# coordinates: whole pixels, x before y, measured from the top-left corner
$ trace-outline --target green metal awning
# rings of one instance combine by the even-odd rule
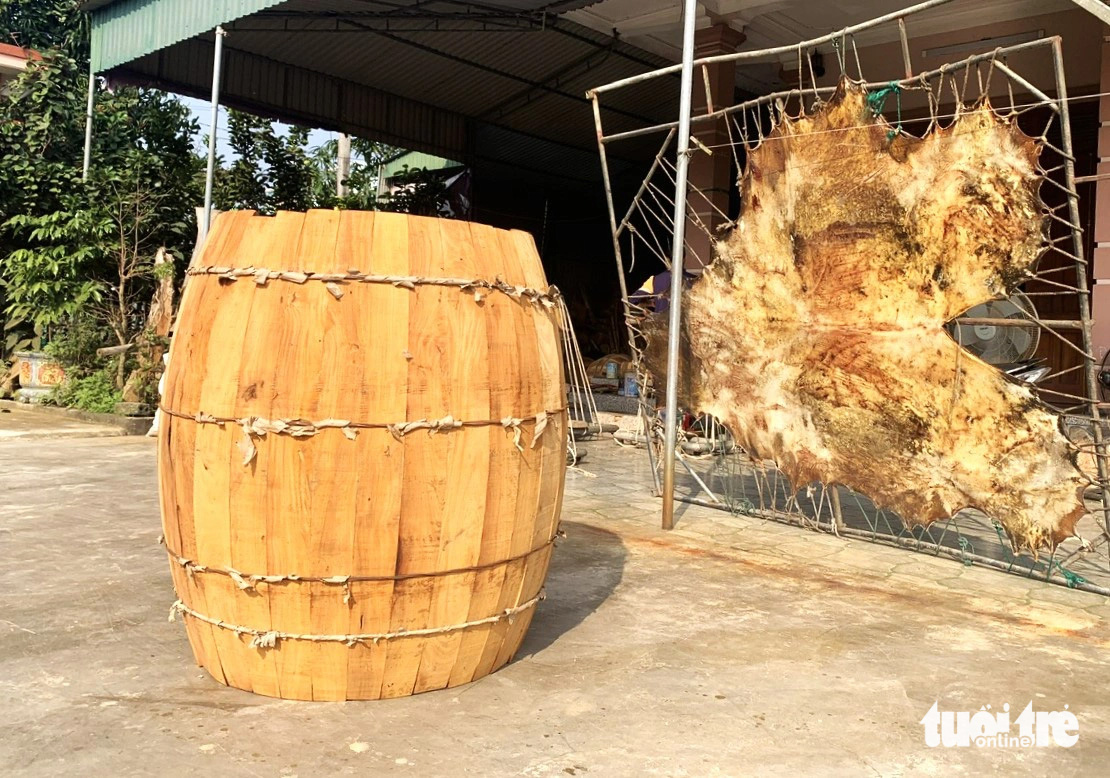
[[[88,2],[85,8],[91,12],[91,66],[94,72],[102,72],[150,53],[209,31],[220,25],[278,4],[283,0],[119,0],[112,2]]]
[[[383,163],[381,167],[381,176],[387,179],[392,178],[402,172],[405,167],[411,170],[421,169],[431,171],[436,171],[464,167],[463,163],[458,162],[438,156],[416,151],[406,151]]]
[[[88,0],[82,7],[91,14],[91,64],[94,72],[102,72],[211,30],[216,27],[280,4],[285,0]],[[562,0],[558,3],[547,0],[504,0],[499,4],[507,10],[523,11],[559,7],[560,11],[593,4],[597,0]]]

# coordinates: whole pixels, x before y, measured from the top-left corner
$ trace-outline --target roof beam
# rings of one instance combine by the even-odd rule
[[[469,121],[464,115],[354,82],[342,80],[314,71],[234,48],[229,36],[224,49],[225,64],[221,103],[282,121],[349,133],[457,159],[466,153]],[[110,71],[112,78],[201,98],[206,96],[210,76],[213,42],[197,37],[174,46],[175,56],[169,58],[164,50]]]
[[[234,36],[229,36],[224,52],[227,63],[221,95],[222,104],[282,121],[341,131],[465,162],[479,157],[492,161],[498,158],[475,141],[480,128],[490,128],[528,138],[565,150],[567,154],[586,155],[594,151],[446,110],[365,85],[344,80],[231,47]],[[112,80],[157,88],[202,98],[209,87],[213,42],[198,37],[114,69],[110,74]],[[547,174],[566,179],[582,177],[563,170],[546,170]],[[514,165],[514,161],[501,159],[501,164]]]
[[[495,67],[483,64],[404,37],[380,30],[366,28],[369,32],[468,67],[520,83],[526,84],[530,87],[585,105],[589,101],[582,95],[574,94]],[[653,124],[655,120],[636,113],[617,108],[609,107],[607,111],[648,125]]]
[[[611,53],[617,41],[615,35],[607,45],[590,52],[542,78],[537,86],[530,86],[511,96],[482,114],[480,118],[494,121],[530,104],[535,96],[542,91],[541,87],[559,87],[564,80],[578,77],[590,71],[600,61],[604,61]]]

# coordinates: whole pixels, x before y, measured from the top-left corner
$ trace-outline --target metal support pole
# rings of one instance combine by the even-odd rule
[[[91,159],[92,139],[94,116],[94,106],[96,79],[95,74],[90,66],[87,100],[86,119],[82,175],[82,180],[87,182],[91,164]]]
[[[337,140],[337,159],[336,182],[336,191],[337,197],[342,198],[347,196],[348,192],[347,180],[350,175],[351,151],[351,145],[350,136],[345,133],[339,133]]]
[[[674,525],[674,484],[678,415],[677,389],[682,320],[681,316],[684,276],[687,177],[689,158],[695,25],[697,13],[697,0],[685,0],[679,117],[675,179],[676,183],[669,305],[669,317],[664,439],[662,528],[671,530]]]
[[[220,89],[222,66],[223,38],[227,35],[223,27],[217,27],[215,31],[215,42],[213,64],[210,129],[209,137],[204,209],[202,220],[201,241],[205,240],[211,224],[213,207],[213,193],[215,169]]]
[[[1071,227],[1076,276],[1076,285],[1080,291],[1077,296],[1081,328],[1081,346],[1085,353],[1086,377],[1096,464],[1103,503],[1103,530],[1110,530],[1110,482],[1108,476],[1107,451],[1099,409],[1098,369],[1092,356],[1091,317],[1088,293],[1087,267],[1083,259],[1083,240],[1080,228],[1080,216],[1074,169],[1072,140],[1061,39],[1055,36],[1052,40],[1052,47],[1062,144],[1064,152],[1064,171],[1067,190],[1068,211]]]

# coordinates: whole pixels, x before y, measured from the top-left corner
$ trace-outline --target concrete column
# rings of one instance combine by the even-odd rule
[[[1094,239],[1092,313],[1094,320],[1092,348],[1096,359],[1101,360],[1110,348],[1110,178],[1099,180],[1095,185],[1095,196]],[[1102,97],[1100,102],[1098,146],[1099,162],[1097,168],[1097,175],[1110,175],[1110,97]],[[1101,50],[1101,65],[1100,92],[1105,94],[1110,91],[1110,37],[1105,34]]]
[[[689,172],[689,210],[696,213],[702,224],[707,225],[714,231],[727,220],[731,190],[735,185],[732,163],[733,155],[728,147],[729,137],[725,120],[712,123],[700,123],[693,126],[692,136],[714,152],[711,156],[692,142]],[[697,31],[695,37],[695,58],[735,52],[745,39],[744,34],[725,24],[718,24]],[[721,63],[707,67],[714,110],[734,103],[736,63]],[[688,270],[697,270],[712,260],[711,239],[693,218],[687,224],[686,238],[688,246],[685,263]],[[707,105],[706,78],[702,68],[698,67],[694,71],[693,94],[693,115],[705,114]]]

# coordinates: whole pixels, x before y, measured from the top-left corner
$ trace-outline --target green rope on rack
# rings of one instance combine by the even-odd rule
[[[960,549],[965,554],[970,550],[974,554],[974,548],[970,542],[964,537],[961,535],[957,538]],[[961,560],[965,566],[973,566],[973,560],[964,556]]]
[[[730,497],[726,497],[726,504],[733,513],[741,515],[750,515],[754,514],[756,507],[752,501],[744,497],[739,497],[734,499]]]
[[[897,123],[894,129],[890,130],[887,135],[888,142],[902,131],[902,125],[901,102],[900,97],[902,88],[896,81],[892,81],[886,86],[869,93],[866,98],[869,107],[875,116],[879,116],[883,111],[886,99],[891,94],[896,95],[897,105]]]
[[[1068,588],[1075,588],[1087,582],[1085,578],[1065,568],[1057,561],[1053,560],[1053,563],[1064,578]]]
[[[1067,569],[1059,561],[1052,559],[1047,567],[1043,567],[1040,563],[1034,563],[1029,570],[1029,575],[1040,570],[1045,570],[1045,580],[1050,579],[1053,565],[1057,569],[1065,581],[1068,588],[1075,588],[1087,582],[1084,577]],[[1000,524],[996,522],[992,522],[1007,560],[1012,564],[1016,560],[1010,552]]]
[[[992,521],[992,525],[995,530],[1006,561],[1013,565],[1015,559],[1010,550],[1009,544],[1003,532],[1001,525],[996,521]]]

